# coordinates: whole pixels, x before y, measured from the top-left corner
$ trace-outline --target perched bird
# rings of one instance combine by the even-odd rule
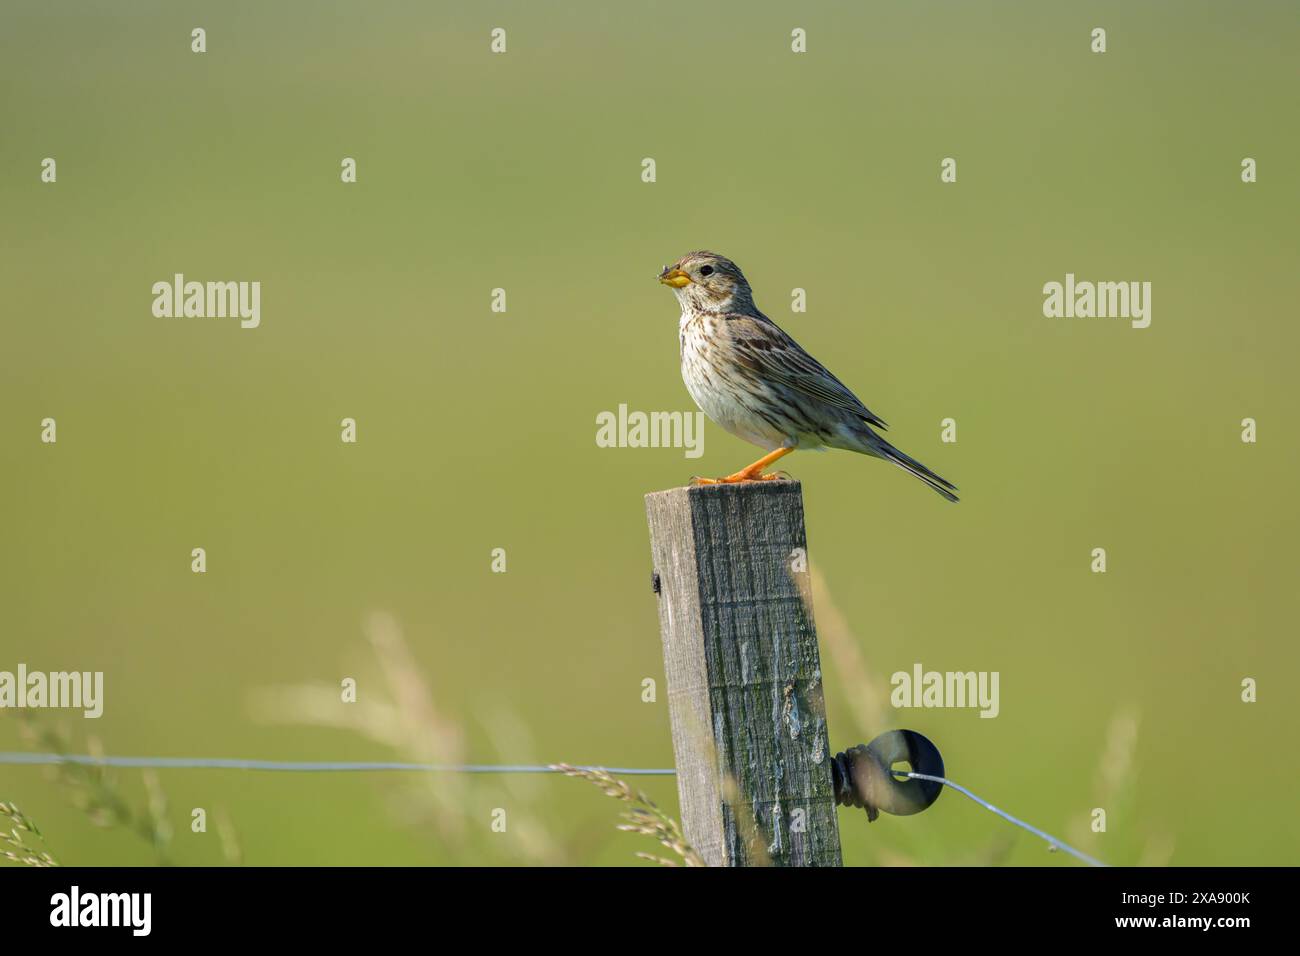
[[[770,452],[735,474],[715,479],[694,479],[698,483],[708,484],[773,479],[763,470],[795,449],[839,448],[883,458],[913,475],[948,500],[956,503],[955,486],[886,441],[875,430],[888,428],[851,391],[755,306],[748,282],[737,265],[721,255],[699,250],[662,269],[658,281],[672,288],[681,307],[680,340],[682,376],[695,402],[713,421],[731,433]]]

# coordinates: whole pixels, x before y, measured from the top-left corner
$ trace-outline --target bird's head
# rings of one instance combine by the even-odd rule
[[[690,252],[670,266],[665,266],[658,277],[660,282],[672,288],[684,310],[691,312],[747,312],[753,309],[752,295],[749,285],[739,267],[732,261],[718,254],[706,251]]]

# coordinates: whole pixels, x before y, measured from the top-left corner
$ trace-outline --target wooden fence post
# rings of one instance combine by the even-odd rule
[[[801,487],[798,482],[775,480],[673,489],[646,495],[678,785],[685,835],[709,865],[740,866],[765,862],[793,866],[842,865],[817,640],[811,608]]]

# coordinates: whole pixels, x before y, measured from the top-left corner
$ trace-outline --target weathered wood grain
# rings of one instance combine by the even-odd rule
[[[792,481],[768,481],[674,489],[646,495],[679,792],[686,835],[710,865],[741,866],[769,860],[779,866],[841,865],[817,637],[810,604],[801,485]]]

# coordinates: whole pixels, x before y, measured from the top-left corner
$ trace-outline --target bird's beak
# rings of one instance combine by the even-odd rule
[[[688,274],[680,269],[674,268],[661,273],[659,280],[661,283],[675,288],[681,288],[688,284],[690,284],[691,280]]]

